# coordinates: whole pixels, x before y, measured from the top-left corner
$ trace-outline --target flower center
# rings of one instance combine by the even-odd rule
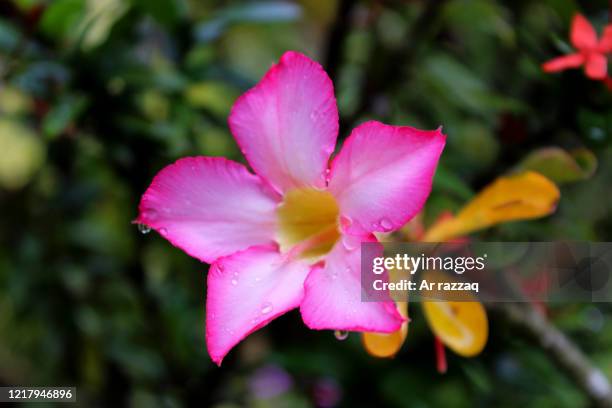
[[[312,189],[295,189],[287,192],[282,203],[277,209],[278,223],[278,240],[281,252],[302,258],[316,258],[328,253],[339,238],[338,221],[339,210],[336,200],[329,192]]]

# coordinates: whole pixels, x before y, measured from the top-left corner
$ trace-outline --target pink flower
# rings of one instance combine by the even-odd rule
[[[229,117],[230,129],[256,175],[241,164],[219,157],[184,158],[160,171],[142,198],[136,222],[152,227],[173,244],[199,260],[212,264],[207,278],[206,339],[209,355],[218,365],[233,346],[249,334],[297,306],[308,328],[354,331],[392,332],[400,328],[403,319],[392,302],[361,302],[360,267],[360,242],[376,242],[373,231],[388,232],[401,227],[421,209],[431,189],[432,178],[446,139],[440,130],[425,131],[371,121],[358,126],[345,142],[343,148],[330,163],[338,132],[338,113],[331,81],[319,64],[296,52],[287,52],[267,73],[260,83],[237,100]]]
[[[577,50],[577,52],[553,59],[543,64],[542,69],[548,73],[562,71],[566,69],[584,66],[585,73],[590,79],[601,80],[605,78],[607,73],[607,58],[605,54],[612,51],[612,25],[607,25],[602,36],[601,40],[598,40],[596,31],[587,19],[582,14],[576,14],[573,18],[570,35],[570,40],[572,44]]]

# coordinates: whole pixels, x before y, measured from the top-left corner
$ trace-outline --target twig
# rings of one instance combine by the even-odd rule
[[[602,371],[593,365],[579,348],[565,335],[555,327],[539,312],[529,304],[501,303],[490,306],[492,310],[497,312],[511,324],[524,333],[539,345],[549,356],[577,385],[588,397],[595,407],[612,407],[612,387],[609,381]]]

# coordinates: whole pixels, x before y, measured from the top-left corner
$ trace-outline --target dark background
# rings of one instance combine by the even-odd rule
[[[367,118],[430,129],[443,125],[448,140],[425,215],[427,225],[443,211],[456,211],[484,186],[519,165],[526,155],[541,147],[588,148],[596,158],[598,170],[561,185],[562,198],[555,214],[540,220],[507,224],[480,233],[481,238],[500,241],[612,240],[612,114],[610,93],[602,82],[588,80],[579,69],[553,75],[541,73],[540,63],[572,50],[567,40],[571,16],[579,10],[601,31],[611,12],[606,1],[545,0],[541,1],[314,1],[287,2],[156,0],[0,0],[0,363],[0,385],[77,385],[79,406],[179,407],[188,405],[221,407],[398,406],[586,407],[588,399],[535,344],[493,317],[489,342],[483,354],[470,360],[449,354],[449,371],[443,376],[436,372],[433,339],[418,305],[411,307],[412,322],[405,346],[394,359],[378,360],[366,354],[356,333],[339,342],[331,332],[308,331],[294,311],[243,341],[217,369],[206,354],[204,335],[205,266],[154,234],[142,235],[130,221],[136,217],[138,200],[155,174],[164,166],[185,155],[220,155],[243,161],[225,123],[234,99],[254,84],[285,50],[298,50],[321,62],[334,80],[341,118],[341,140],[354,126]],[[609,305],[563,304],[549,308],[549,317],[608,375],[612,375],[612,309]]]

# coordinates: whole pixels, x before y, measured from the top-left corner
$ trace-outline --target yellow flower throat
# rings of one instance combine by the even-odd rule
[[[314,189],[295,189],[287,192],[282,203],[277,209],[278,225],[278,239],[281,253],[292,252],[302,258],[317,258],[328,253],[340,237],[338,226],[339,207],[333,195],[328,192]]]

